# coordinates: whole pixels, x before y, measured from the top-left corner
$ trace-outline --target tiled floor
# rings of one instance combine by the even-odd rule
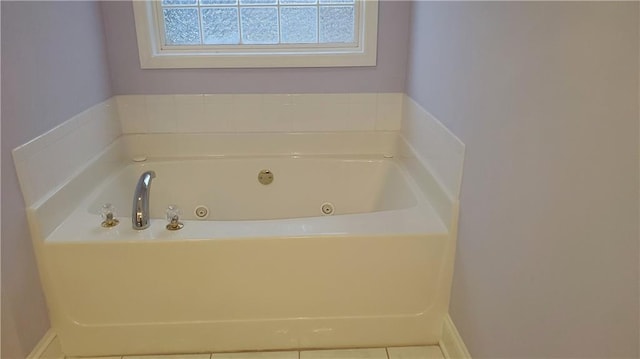
[[[410,347],[399,347],[359,349],[322,350],[298,351],[250,352],[240,353],[198,354],[137,356],[86,358],[81,359],[445,359],[439,347],[440,346],[414,346]]]

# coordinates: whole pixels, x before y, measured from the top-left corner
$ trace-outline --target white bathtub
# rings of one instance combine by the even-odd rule
[[[59,336],[66,356],[85,356],[315,348],[365,347],[438,343],[448,304],[452,257],[455,239],[400,161],[379,156],[359,157],[273,157],[152,160],[128,164],[107,178],[44,240],[40,257],[53,327]],[[140,173],[153,169],[157,175],[151,186],[151,227],[141,231],[132,230],[130,215],[133,189]],[[111,229],[101,228],[97,209],[105,202],[116,204],[121,224]],[[167,231],[164,210],[168,204],[177,204],[184,211],[182,231]],[[261,169],[271,169],[276,179],[266,186],[259,183],[256,176]],[[192,210],[198,205],[207,205],[211,215],[205,220],[195,218]],[[328,201],[335,206],[335,215],[323,216],[319,207]]]

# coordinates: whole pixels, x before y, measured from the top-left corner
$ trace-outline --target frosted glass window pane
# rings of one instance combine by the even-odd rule
[[[281,43],[317,43],[317,8],[315,7],[281,7],[280,11],[281,19]]]
[[[240,0],[240,4],[243,5],[270,5],[277,4],[277,0]]]
[[[248,8],[241,8],[242,36],[243,43],[248,44],[277,44],[279,40],[278,9],[277,7],[250,7]]]
[[[319,0],[319,3],[322,4],[353,4],[354,2],[354,0]]]
[[[349,43],[354,42],[354,6],[320,6],[320,15],[319,38],[320,43]]]
[[[203,5],[235,5],[237,4],[237,0],[200,0],[200,4]]]
[[[312,4],[316,4],[317,2],[317,0],[280,0],[280,4],[285,5],[296,5],[301,4],[305,5]]]
[[[163,10],[165,25],[165,40],[167,45],[183,45],[200,44],[201,42],[197,8],[172,8]]]
[[[162,2],[162,6],[178,6],[193,5],[193,6],[197,5],[197,0],[163,0]]]
[[[227,7],[222,7],[218,8],[201,8],[202,17],[203,35],[204,44],[239,44],[239,28],[237,12],[237,8]]]

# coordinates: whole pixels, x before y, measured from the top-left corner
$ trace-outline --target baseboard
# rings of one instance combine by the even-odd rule
[[[446,359],[471,359],[471,356],[467,349],[450,316],[447,314],[443,327],[442,339],[440,340],[439,345]]]
[[[64,359],[65,357],[62,351],[57,335],[50,329],[49,329],[31,352],[26,359]]]
[[[439,345],[446,359],[472,359],[463,341],[449,315],[447,314],[443,327],[442,339],[440,340]],[[65,357],[62,351],[57,335],[50,329],[49,329],[31,352],[26,359],[64,359]]]

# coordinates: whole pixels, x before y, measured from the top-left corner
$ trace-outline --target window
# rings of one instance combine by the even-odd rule
[[[145,68],[288,67],[373,66],[376,61],[377,16],[377,0],[155,0],[151,1],[137,1],[133,3],[135,15],[141,66]]]

